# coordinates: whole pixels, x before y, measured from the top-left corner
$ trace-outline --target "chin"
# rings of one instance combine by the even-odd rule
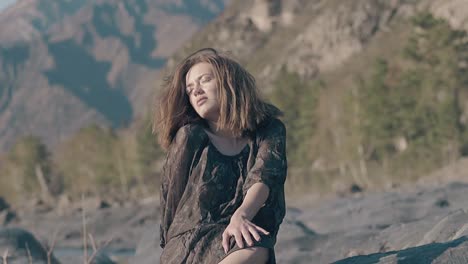
[[[197,111],[198,114],[202,119],[215,122],[218,120],[219,114],[216,114],[210,111]]]
[[[197,111],[198,116],[203,119],[207,119],[207,115],[205,113],[201,112],[199,112]]]

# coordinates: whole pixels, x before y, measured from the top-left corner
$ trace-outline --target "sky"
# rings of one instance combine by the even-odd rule
[[[17,0],[0,0],[0,10],[2,10],[6,7],[15,2]]]

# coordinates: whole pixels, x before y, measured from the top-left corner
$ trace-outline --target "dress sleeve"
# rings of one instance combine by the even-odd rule
[[[160,193],[160,208],[161,212],[160,233],[160,244],[161,248],[165,247],[167,240],[167,232],[173,220],[180,200],[185,190],[189,176],[191,167],[196,150],[200,147],[200,143],[199,134],[193,125],[187,125],[180,128],[169,147],[165,163],[162,170]]]
[[[258,136],[260,137],[258,145],[258,151],[253,166],[248,173],[243,188],[244,197],[251,186],[257,182],[261,182],[267,185],[270,190],[270,194],[269,201],[278,188],[283,189],[286,177],[287,171],[286,146],[286,130],[284,125],[279,119],[274,119],[265,127],[260,130]]]

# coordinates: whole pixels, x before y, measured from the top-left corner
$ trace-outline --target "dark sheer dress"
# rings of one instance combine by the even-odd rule
[[[169,149],[163,171],[161,189],[161,206],[160,245],[163,249],[160,260],[162,264],[191,263],[217,264],[230,253],[240,249],[232,237],[230,250],[225,254],[222,245],[222,234],[229,223],[231,217],[235,211],[242,203],[247,191],[254,183],[261,182],[267,185],[270,190],[268,199],[251,222],[269,231],[269,235],[261,235],[261,239],[252,246],[264,247],[269,249],[269,263],[276,263],[275,259],[274,248],[279,227],[285,215],[285,207],[284,184],[287,172],[287,163],[285,149],[285,127],[279,119],[272,119],[256,130],[243,150],[239,154],[232,156],[222,155],[210,141],[202,124],[191,124],[181,127],[177,133]]]

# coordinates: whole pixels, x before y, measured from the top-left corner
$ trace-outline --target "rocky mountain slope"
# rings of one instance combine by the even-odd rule
[[[345,2],[337,0],[328,1],[322,0],[307,1],[303,0],[286,1],[278,0],[256,0],[254,1],[237,1],[217,19],[206,27],[181,49],[172,60],[176,60],[186,53],[208,45],[232,53],[235,57],[244,62],[255,72],[258,79],[262,81],[273,80],[283,66],[308,78],[313,78],[319,74],[336,70],[346,61],[353,56],[365,50],[378,33],[391,31],[391,22],[402,20],[422,11],[427,11],[432,13],[436,16],[447,20],[454,29],[468,30],[468,10],[466,1],[460,0],[393,0],[389,1],[379,0],[370,1],[366,0],[350,1]]]
[[[6,17],[3,36],[0,70],[1,85],[0,96],[0,146],[10,146],[18,136],[31,133],[40,136],[49,144],[57,143],[85,125],[96,122],[117,127],[124,126],[146,111],[161,79],[160,70],[169,71],[182,57],[199,48],[209,46],[233,53],[256,77],[260,88],[286,112],[284,120],[288,128],[290,175],[298,174],[302,177],[290,177],[292,185],[305,187],[309,192],[311,186],[339,189],[338,185],[353,182],[365,187],[391,185],[401,179],[412,179],[448,164],[462,155],[468,155],[468,92],[464,87],[467,57],[466,41],[458,30],[467,30],[467,1],[407,0],[344,1],[334,0],[295,1],[263,0],[234,2],[212,23],[197,31],[224,8],[225,2],[219,1],[129,1],[103,0],[91,2],[43,1],[24,0],[4,11],[0,17]],[[438,58],[430,62],[432,54],[424,51],[424,38],[429,38]],[[416,55],[411,62],[404,53],[412,46]],[[180,50],[175,44],[190,39]],[[24,34],[13,34],[16,25]],[[443,36],[448,45],[437,43]],[[386,90],[396,91],[392,98]],[[428,55],[423,62],[414,61]]]
[[[1,75],[2,85],[0,91],[0,145],[2,149],[10,145],[18,135],[33,134],[40,136],[49,144],[65,138],[84,125],[93,122],[109,124],[116,127],[126,124],[136,115],[147,111],[148,99],[158,82],[158,71],[175,51],[198,30],[222,11],[228,1],[219,0],[205,1],[181,1],[175,4],[168,0],[150,1],[136,0],[124,2],[114,0],[96,1],[82,0],[72,1],[22,0],[0,13]],[[252,1],[237,1],[213,23],[209,25],[170,61],[174,62],[189,51],[209,45],[231,52],[248,66],[254,72],[262,86],[268,90],[283,66],[309,79],[315,79],[319,74],[337,69],[353,55],[361,53],[379,32],[388,31],[391,22],[414,14],[417,10],[428,9],[436,15],[447,19],[455,28],[467,28],[465,2],[461,0],[441,1],[429,0],[357,1],[350,2],[313,0],[275,1],[256,0]]]
[[[201,1],[191,0],[174,2],[166,0],[151,1],[147,0],[135,0],[129,1],[107,0],[92,1],[86,0],[67,1],[43,0],[21,0],[0,13],[0,84],[0,149],[5,149],[13,143],[18,136],[32,134],[40,137],[49,145],[56,143],[72,134],[79,128],[91,123],[99,123],[117,127],[128,124],[134,117],[147,111],[153,91],[157,85],[159,69],[163,66],[170,55],[204,25],[222,11],[228,1],[220,0]]]
[[[414,170],[421,160],[414,160],[419,154],[411,153],[421,151],[416,142],[420,139],[414,139],[400,122],[418,123],[409,119],[415,108],[401,114],[396,121],[382,115],[376,120],[391,120],[388,125],[394,129],[387,129],[382,125],[382,132],[389,136],[384,159],[374,163],[377,143],[370,140],[373,135],[379,140],[385,137],[374,131],[363,133],[367,121],[377,126],[379,122],[366,120],[372,112],[365,103],[372,100],[362,99],[364,95],[363,87],[372,81],[370,76],[376,71],[375,63],[381,60],[388,62],[390,68],[384,85],[393,86],[403,85],[402,79],[408,65],[404,52],[416,38],[420,38],[423,30],[413,25],[415,16],[427,13],[449,25],[450,30],[468,31],[468,2],[457,0],[373,0],[341,1],[337,0],[291,1],[275,1],[258,0],[254,1],[237,1],[217,19],[206,27],[169,60],[168,69],[186,55],[202,47],[211,46],[230,53],[244,64],[256,77],[258,85],[269,98],[276,93],[276,103],[287,112],[285,118],[290,133],[289,144],[305,165],[305,169],[296,173],[318,179],[318,175],[327,175],[315,182],[301,182],[296,185],[309,186],[331,183],[335,179],[342,181],[346,178],[363,185],[373,185],[377,174],[383,174],[382,178],[396,178],[393,168],[402,168],[411,172],[402,172],[404,179],[423,174]],[[457,116],[449,117],[456,120],[452,127],[466,127],[468,112],[466,90],[462,85],[455,85]],[[441,166],[452,162],[459,154],[456,142],[452,151],[448,149],[443,159],[420,166],[429,171],[432,166]],[[399,98],[418,98],[422,100],[423,96],[411,94],[402,88],[398,93]],[[436,96],[427,83],[414,88]],[[399,105],[394,109],[402,109],[404,102],[396,98],[391,104]],[[463,55],[455,59],[463,72],[464,59]],[[385,98],[374,90],[369,92],[379,98]],[[385,167],[389,168],[387,176],[379,168]],[[299,80],[292,78],[286,72],[298,76]],[[448,72],[435,74],[441,76],[449,76]],[[419,121],[425,114],[416,114]],[[401,160],[412,160],[405,165]],[[448,131],[450,125],[443,125]],[[421,105],[426,102],[414,102]]]

